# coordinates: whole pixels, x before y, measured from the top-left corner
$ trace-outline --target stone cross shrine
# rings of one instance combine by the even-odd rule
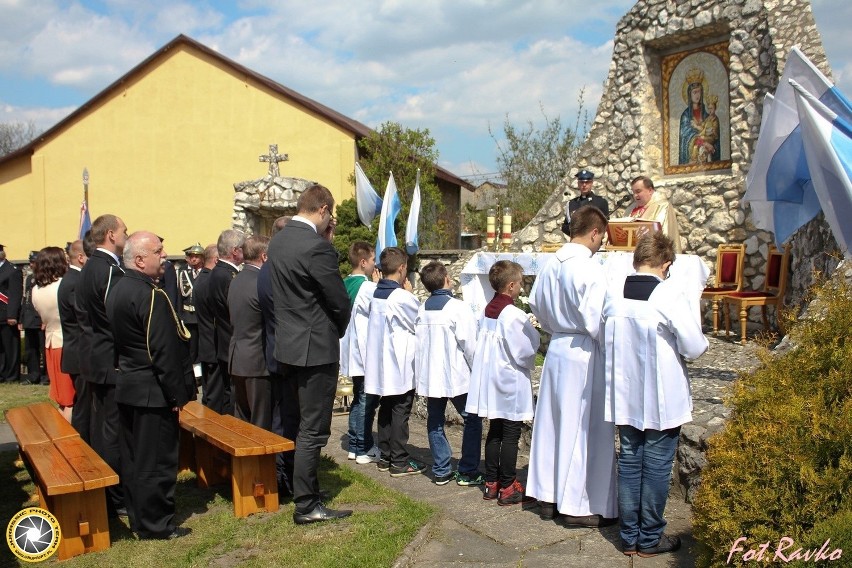
[[[277,164],[288,160],[288,154],[278,154],[278,144],[269,144],[269,154],[259,156],[259,162],[269,162],[268,176],[275,177],[280,176],[279,165]]]
[[[574,176],[582,167],[595,173],[594,191],[608,200],[613,217],[625,215],[615,204],[623,206],[633,178],[645,174],[676,208],[683,252],[698,254],[714,269],[716,248],[721,243],[746,243],[747,258],[744,273],[747,287],[761,287],[772,235],[753,226],[750,207],[740,205],[759,132],[765,94],[775,91],[790,49],[796,44],[829,78],[831,74],[808,0],[641,0],[617,23],[612,59],[597,114],[571,171],[529,225],[516,234],[513,248],[529,252],[565,240],[559,228],[565,214],[564,191],[571,198],[578,194]],[[813,271],[827,271],[836,263],[826,251],[838,249],[821,216],[794,235],[791,290],[794,298],[806,288]]]

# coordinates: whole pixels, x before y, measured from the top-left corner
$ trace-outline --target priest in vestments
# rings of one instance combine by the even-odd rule
[[[604,420],[604,358],[599,336],[602,330],[602,311],[608,282],[603,267],[593,256],[600,248],[606,231],[607,219],[595,207],[585,207],[573,212],[570,224],[571,242],[564,245],[538,275],[530,295],[530,307],[543,329],[552,335],[543,369],[533,425],[527,494],[539,499],[541,519],[551,519],[560,514],[559,521],[565,525],[595,527],[614,523],[618,515],[616,484],[614,425]]]
[[[646,176],[640,176],[631,181],[631,190],[635,199],[624,209],[624,216],[637,220],[656,221],[660,223],[662,233],[673,241],[676,253],[681,253],[682,249],[676,213],[673,207],[663,195],[655,190],[652,180]]]

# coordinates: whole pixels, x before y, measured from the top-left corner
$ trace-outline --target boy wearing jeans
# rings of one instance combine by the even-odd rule
[[[415,372],[418,394],[427,398],[427,431],[433,462],[432,470],[435,485],[444,485],[456,478],[459,485],[467,486],[480,485],[485,482],[478,470],[481,452],[482,420],[478,415],[465,412],[470,375],[477,335],[476,322],[471,305],[452,297],[450,279],[443,263],[432,261],[422,269],[420,275],[422,284],[432,295],[420,306],[416,322],[416,341]],[[452,451],[444,431],[446,405],[449,400],[464,420],[461,458],[458,467],[458,477],[452,470],[450,462]]]
[[[514,262],[503,260],[495,263],[489,271],[489,282],[496,293],[486,307],[480,323],[479,336],[472,368],[466,411],[489,419],[490,423],[485,446],[485,500],[498,499],[498,505],[511,505],[526,502],[524,486],[516,479],[516,466],[519,440],[523,421],[533,419],[533,398],[530,376],[535,364],[535,356],[540,343],[540,336],[523,311],[513,305],[521,291],[523,274],[521,266]]]
[[[355,241],[350,245],[348,256],[353,271],[343,281],[350,299],[352,314],[345,335],[340,341],[340,374],[351,377],[353,385],[353,397],[349,417],[349,446],[348,459],[354,460],[359,464],[366,464],[378,461],[379,451],[373,442],[372,429],[377,398],[366,395],[364,388],[363,352],[366,345],[366,336],[370,302],[378,276],[375,265],[375,251],[369,243],[362,241]]]

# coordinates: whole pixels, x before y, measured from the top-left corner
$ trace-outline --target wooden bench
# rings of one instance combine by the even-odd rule
[[[243,517],[261,511],[274,512],[278,510],[279,502],[275,458],[275,454],[296,448],[292,441],[231,416],[220,414],[194,401],[184,406],[180,413],[181,437],[181,467],[185,469],[194,463],[198,486],[206,488],[230,480],[233,493],[234,516]]]
[[[57,518],[62,533],[57,553],[58,558],[62,560],[85,553],[109,548],[110,542],[106,504],[105,487],[119,483],[119,477],[81,438],[54,406],[47,402],[11,409],[6,412],[6,418],[17,439],[23,459],[37,488],[40,504]]]

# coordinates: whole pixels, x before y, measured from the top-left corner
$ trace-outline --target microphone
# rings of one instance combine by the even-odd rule
[[[632,194],[630,195],[626,195],[617,201],[615,205],[615,209],[617,209],[624,206],[633,198]]]

